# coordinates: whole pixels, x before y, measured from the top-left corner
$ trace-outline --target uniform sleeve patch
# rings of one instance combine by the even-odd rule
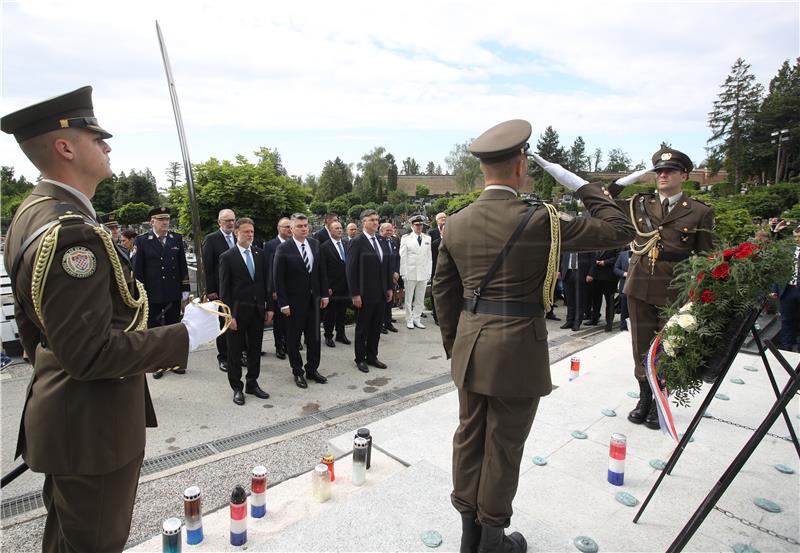
[[[96,256],[91,250],[85,247],[79,246],[70,248],[63,254],[62,261],[62,267],[67,274],[75,278],[81,279],[90,277],[95,273],[97,265]]]
[[[570,222],[574,220],[573,216],[567,213],[561,212],[558,213],[559,219],[560,219],[566,222]]]

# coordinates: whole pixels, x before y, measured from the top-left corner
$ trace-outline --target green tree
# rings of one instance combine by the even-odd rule
[[[408,194],[401,190],[395,190],[388,193],[387,199],[390,204],[396,204],[407,201],[408,197]]]
[[[430,190],[428,186],[427,186],[423,184],[419,183],[417,184],[416,185],[416,196],[427,196],[430,194]]]
[[[426,175],[435,175],[436,173],[436,169],[434,163],[435,162],[429,161],[426,167]]]
[[[324,216],[328,212],[329,206],[326,202],[318,200],[313,200],[310,205],[309,208],[312,213],[316,215]]]
[[[405,175],[420,175],[420,167],[416,160],[408,156],[402,163],[402,168],[401,172]],[[432,165],[432,161],[429,165]]]
[[[559,136],[552,126],[548,126],[538,140],[536,150],[539,155],[547,161],[564,165],[567,163],[566,154],[564,150],[559,144]],[[556,183],[552,176],[542,170],[534,161],[530,160],[528,164],[528,174],[534,178],[534,190],[539,197],[545,200],[551,200],[553,196],[553,189]]]
[[[312,195],[316,195],[316,192],[319,184],[314,174],[310,173],[306,175],[305,179],[299,178],[302,182],[302,186],[306,188],[310,191]]]
[[[776,177],[778,183],[800,172],[800,58],[796,58],[794,66],[790,65],[788,60],[784,61],[776,76],[770,81],[767,94],[756,117],[756,123],[752,139],[752,150],[761,171],[770,181]],[[777,151],[776,137],[771,134],[785,129],[789,131],[781,136],[780,160],[776,163]]]
[[[398,181],[398,169],[393,155],[388,153],[386,157],[389,165],[387,176],[387,187],[386,192],[396,190]],[[382,200],[384,196],[379,196],[378,199]]]
[[[602,160],[602,151],[600,148],[596,148],[593,155],[594,162],[593,171],[597,173],[600,169],[600,164]]]
[[[383,146],[378,146],[363,156],[361,161],[358,164],[358,168],[361,172],[361,178],[359,182],[359,187],[354,184],[354,188],[361,196],[362,200],[366,202],[376,200],[383,201],[387,188],[387,180],[389,176],[390,166],[394,165],[394,157],[387,153]]]
[[[271,163],[277,176],[288,176],[288,173],[283,164],[281,156],[277,149],[270,149],[266,147],[261,147],[253,153],[258,157],[258,164],[261,165],[267,162]]]
[[[344,197],[339,197],[332,200],[328,203],[328,207],[329,211],[337,214],[343,218],[347,217],[348,212],[350,205]]]
[[[621,172],[630,171],[630,167],[632,162],[626,153],[620,148],[615,148],[608,152],[608,162],[604,171],[611,172]]]
[[[387,203],[381,205],[377,210],[381,218],[388,218],[393,216],[395,212],[395,206],[391,204]]]
[[[332,161],[326,161],[319,179],[319,182],[316,193],[317,198],[324,201],[338,197],[352,191],[353,187],[353,176],[350,166],[342,161],[338,156]]]
[[[463,143],[454,145],[453,149],[445,159],[449,171],[455,178],[458,189],[463,192],[468,192],[473,190],[477,184],[482,184],[483,179],[479,161],[469,152],[468,147],[472,140]]]
[[[114,201],[114,198],[117,186],[118,177],[113,174],[109,177],[100,182],[92,199],[92,203],[96,210],[100,212],[107,213],[114,211],[117,206]]]
[[[715,231],[722,242],[729,243],[739,243],[751,237],[757,228],[752,221],[752,216],[744,208],[730,208],[726,202],[713,203],[715,214]]]
[[[436,200],[432,204],[436,213],[445,212],[447,209],[450,198],[446,197],[441,197]]]
[[[254,220],[256,237],[260,240],[274,236],[277,220],[283,216],[288,216],[295,212],[304,212],[306,204],[306,191],[288,176],[277,174],[272,159],[266,158],[255,165],[239,154],[234,162],[226,160],[221,162],[214,158],[194,166],[195,183],[201,229],[205,232],[211,231],[216,225],[217,214],[221,208],[232,208],[239,217],[249,217]],[[183,233],[189,234],[191,223],[186,186],[182,185],[175,188],[176,193],[171,195],[179,213],[179,227]]]
[[[763,89],[750,71],[750,66],[742,58],[738,58],[732,67],[731,72],[721,87],[718,97],[714,102],[712,111],[708,114],[708,123],[712,133],[708,141],[713,156],[724,159],[724,164],[729,173],[734,175],[734,185],[738,193],[740,189],[741,181],[748,176],[747,160],[752,156],[748,146],[754,127],[755,118],[760,106]]]
[[[443,171],[441,165],[437,165],[435,171],[434,175],[443,175]]]
[[[446,213],[450,214],[461,209],[475,201],[480,196],[481,192],[480,189],[472,192],[456,196],[449,201],[446,209]]]
[[[22,174],[18,179],[14,178],[14,168],[9,166],[2,166],[0,169],[0,220],[4,226],[10,223],[17,209],[22,202],[30,193],[34,186]]]
[[[587,156],[585,142],[581,136],[578,136],[575,140],[572,146],[566,155],[566,163],[565,167],[571,171],[576,172],[582,172],[589,169],[589,159]]]
[[[119,207],[116,211],[117,218],[120,224],[127,226],[130,225],[137,225],[149,220],[149,211],[155,206],[139,202],[134,203],[128,203]]]
[[[348,211],[348,215],[351,220],[359,220],[361,212],[366,209],[366,205],[360,204],[356,204],[351,206]]]
[[[170,183],[170,188],[174,187],[181,182],[181,176],[183,168],[182,164],[178,162],[170,162],[166,170],[167,181]]]
[[[143,171],[130,170],[130,174],[120,173],[114,192],[113,201],[114,206],[120,206],[130,203],[144,203],[153,206],[157,206],[161,205],[161,200],[156,185],[156,180],[148,168]]]

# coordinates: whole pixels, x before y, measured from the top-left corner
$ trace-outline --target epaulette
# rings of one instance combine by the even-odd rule
[[[58,203],[55,207],[56,214],[62,225],[68,225],[80,222],[96,227],[101,225],[99,223],[83,215],[74,205],[67,203]]]
[[[714,206],[712,206],[698,199],[694,198],[689,198],[693,201],[710,208]]]

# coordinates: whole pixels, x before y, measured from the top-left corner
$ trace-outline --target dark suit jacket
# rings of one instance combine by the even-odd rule
[[[209,234],[204,239],[202,249],[204,269],[206,280],[207,293],[215,293],[219,294],[219,256],[230,248],[222,232],[218,230]],[[233,239],[235,244],[235,237]]]
[[[629,268],[629,261],[631,252],[628,248],[620,251],[615,262],[613,270],[614,274],[620,279],[618,290],[622,294],[626,278],[625,275]]]
[[[617,277],[614,273],[614,266],[618,254],[620,250],[617,249],[599,251],[593,261],[588,274],[598,281],[617,281]],[[603,260],[605,265],[601,266],[597,265],[596,261]]]
[[[332,290],[332,295],[339,297],[349,297],[346,273],[346,262],[342,260],[338,251],[334,244],[333,240],[329,240],[321,245],[320,249],[324,264],[328,280],[328,288]],[[349,248],[349,244],[342,242],[346,258]]]
[[[264,252],[267,260],[268,282],[268,288],[270,295],[275,292],[274,279],[274,273],[273,269],[274,265],[274,258],[276,250],[281,243],[280,238],[276,236],[276,237],[264,243]]]
[[[386,292],[393,288],[392,275],[390,271],[389,250],[385,240],[378,238],[378,243],[382,250],[383,256],[382,260],[378,255],[367,236],[362,232],[351,240],[346,267],[348,285],[351,296],[360,295],[363,303],[380,303],[386,301]]]
[[[390,273],[399,273],[400,269],[399,241],[393,237],[389,239],[384,239],[390,252],[389,259],[389,269]]]
[[[137,280],[143,283],[148,294],[148,298],[151,303],[166,303],[180,300],[182,292],[189,292],[189,283],[188,270],[183,243],[182,235],[169,231],[163,249],[154,232],[151,231],[137,237],[135,241],[136,254],[133,258],[134,273]]]
[[[312,236],[314,237],[321,245],[330,240],[331,238],[329,233],[325,227],[322,228]]]
[[[238,246],[228,250],[219,257],[219,293],[221,300],[230,307],[234,318],[241,317],[248,309],[255,309],[262,318],[269,305],[269,310],[273,309],[270,295],[267,290],[267,270],[266,257],[263,251],[256,246],[251,246],[256,276],[252,279]]]
[[[328,298],[328,280],[318,241],[313,238],[307,238],[306,244],[310,249],[313,256],[312,270],[310,274],[303,261],[300,251],[291,237],[278,247],[274,256],[273,267],[275,290],[277,294],[277,309],[288,306],[293,310],[306,308],[310,297],[319,298]]]
[[[592,252],[580,252],[582,253],[577,253],[578,275],[579,282],[585,283],[585,279],[594,263],[594,258],[595,254]],[[569,253],[561,253],[560,270],[562,280],[565,275],[569,266]]]
[[[432,239],[432,243],[437,240],[441,240],[441,233],[438,227],[438,225],[436,225],[429,230],[428,234],[431,238]]]

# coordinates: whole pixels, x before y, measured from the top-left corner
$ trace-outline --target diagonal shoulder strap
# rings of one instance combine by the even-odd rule
[[[473,294],[475,301],[472,307],[472,312],[475,313],[478,307],[478,303],[482,292],[506,258],[537,209],[540,204],[532,204],[529,208],[507,242],[482,279],[477,289],[473,290]]]

